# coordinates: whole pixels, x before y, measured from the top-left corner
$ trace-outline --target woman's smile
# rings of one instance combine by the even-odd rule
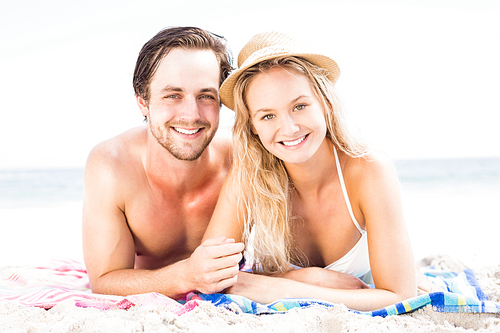
[[[295,147],[297,146],[306,140],[309,135],[310,134],[307,134],[295,140],[291,141],[281,141],[280,143],[287,147]]]

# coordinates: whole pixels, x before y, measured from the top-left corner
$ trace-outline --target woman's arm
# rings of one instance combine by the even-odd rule
[[[238,196],[237,198],[238,192],[234,184],[229,180],[231,176],[228,176],[225,181],[219,196],[218,201],[209,224],[204,234],[203,241],[222,236],[236,241],[234,242],[241,242],[244,228],[243,227],[243,220],[238,218],[237,204]]]
[[[338,289],[322,287],[289,279],[240,272],[238,276],[238,282],[226,291],[226,293],[244,296],[252,300],[263,304],[270,303],[279,299],[288,298],[309,298],[325,300],[334,303],[342,303],[351,309],[362,311],[370,311],[384,307],[398,302],[403,300],[390,291],[379,289]]]
[[[338,272],[320,267],[307,267],[305,268],[297,269],[286,272],[282,274],[271,275],[274,277],[285,278],[321,287],[339,289],[363,289],[370,288],[367,284],[355,276],[350,274]]]
[[[310,277],[291,279],[287,278],[271,277],[240,273],[236,284],[226,292],[244,296],[261,303],[268,303],[281,298],[298,297],[318,298],[336,303],[343,303],[350,308],[363,311],[374,310],[416,296],[416,278],[415,265],[403,217],[399,188],[399,184],[394,168],[387,158],[376,156],[371,156],[369,161],[352,159],[346,167],[349,171],[345,172],[346,183],[350,185],[348,189],[355,209],[362,217],[368,233],[368,242],[370,258],[370,263],[375,284],[375,289],[368,289],[361,287],[355,290],[346,287],[342,289],[331,285],[327,286],[318,283],[314,284],[314,278]],[[320,272],[316,271],[315,274],[330,273],[334,272]]]
[[[417,295],[415,262],[413,256],[409,237],[404,220],[400,190],[400,186],[395,168],[391,160],[385,154],[372,154],[368,159],[352,160],[351,163],[357,163],[357,167],[353,167],[355,179],[348,179],[357,189],[354,196],[366,224],[371,271],[376,289],[387,291],[395,295],[398,301],[410,298]]]

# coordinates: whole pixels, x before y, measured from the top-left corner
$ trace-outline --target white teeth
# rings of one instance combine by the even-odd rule
[[[283,141],[282,140],[283,145],[288,146],[293,146],[297,145],[303,141],[307,137],[305,136],[302,137],[296,140],[292,141],[287,141],[289,142]]]
[[[198,132],[200,130],[198,129],[191,130],[187,130],[180,128],[174,127],[175,130],[180,133],[188,135],[194,134]]]

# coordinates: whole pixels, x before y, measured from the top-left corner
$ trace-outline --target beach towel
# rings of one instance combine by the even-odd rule
[[[79,262],[71,260],[52,260],[47,266],[37,267],[28,266],[0,268],[0,302],[12,301],[24,305],[49,309],[62,302],[71,302],[78,307],[89,307],[103,310],[120,309],[128,309],[133,306],[147,305],[148,304],[165,306],[170,311],[178,315],[188,312],[199,305],[199,300],[194,299],[184,304],[178,302],[159,293],[152,293],[124,296],[95,294],[91,292],[87,272],[85,266]]]
[[[0,302],[15,302],[28,306],[34,306],[48,309],[62,302],[70,302],[79,307],[90,307],[103,310],[114,309],[129,309],[130,307],[150,304],[163,306],[168,311],[181,315],[194,309],[203,302],[209,302],[218,307],[223,307],[237,313],[264,314],[271,314],[282,313],[295,309],[311,307],[335,307],[334,303],[316,299],[304,298],[283,299],[267,304],[260,304],[242,296],[223,294],[214,294],[210,295],[193,293],[188,294],[184,301],[179,302],[158,293],[153,293],[125,296],[102,295],[92,293],[89,286],[87,273],[84,265],[78,262],[67,260],[54,260],[49,265],[41,267],[8,267],[0,268]],[[351,310],[356,313],[372,316],[384,316],[409,313],[430,305],[435,311],[440,312],[500,313],[500,303],[489,301],[481,289],[472,270],[468,269],[458,273],[440,270],[429,267],[423,269],[423,273],[433,282],[440,287],[443,291],[418,296],[375,311],[363,312]]]
[[[373,316],[384,316],[409,313],[427,306],[432,306],[435,311],[453,313],[500,313],[500,303],[489,301],[481,289],[472,270],[466,269],[459,273],[434,269],[430,267],[422,269],[423,273],[444,291],[421,295],[374,311],[363,312],[351,310],[356,313]],[[220,294],[206,295],[201,294],[196,296],[203,300],[209,301],[218,306],[223,306],[233,310],[235,303],[244,313],[261,314],[282,313],[292,309],[317,306],[326,307],[332,307],[336,304],[321,300],[302,298],[294,298],[278,300],[269,304],[260,304],[243,297],[235,295],[224,295]]]

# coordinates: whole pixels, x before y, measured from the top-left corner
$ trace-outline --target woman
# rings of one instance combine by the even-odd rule
[[[234,165],[222,191],[217,205],[204,239],[223,236],[253,245],[254,270],[262,275],[239,273],[238,282],[227,292],[241,295],[262,303],[288,297],[310,297],[341,303],[356,310],[374,310],[417,295],[415,263],[403,217],[397,176],[393,166],[386,156],[368,150],[350,131],[344,119],[335,94],[334,85],[340,73],[337,64],[326,56],[307,52],[286,35],[271,32],[255,35],[238,55],[239,69],[230,75],[220,89],[221,101],[236,113],[233,137]],[[359,279],[375,285],[371,289]]]

